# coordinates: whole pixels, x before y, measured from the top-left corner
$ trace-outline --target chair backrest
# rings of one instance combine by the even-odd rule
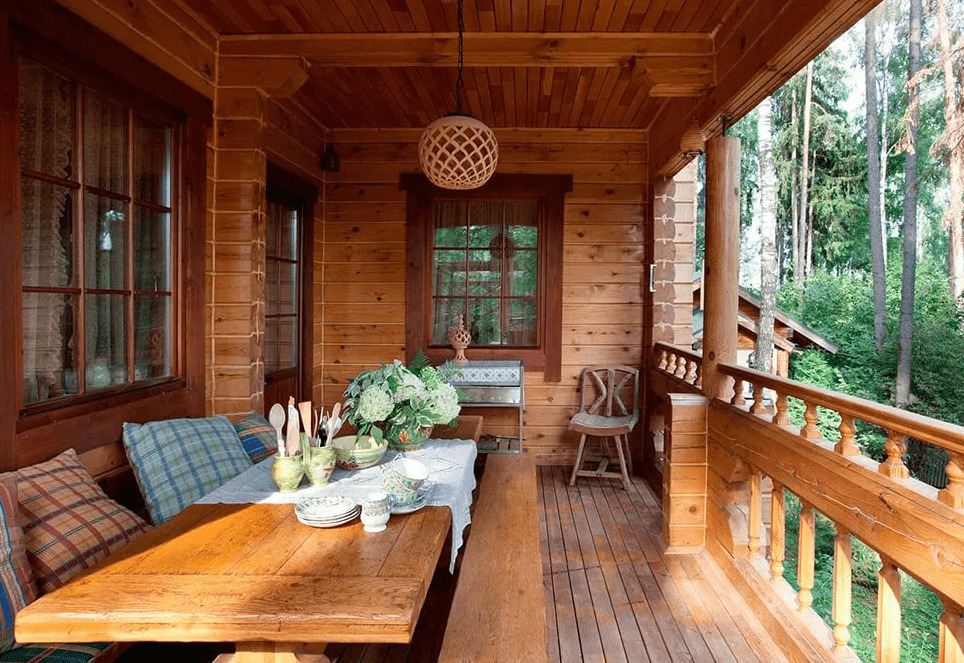
[[[639,404],[639,372],[637,368],[619,365],[595,366],[587,367],[582,370],[580,383],[581,399],[581,411],[604,416],[619,417],[631,415],[638,420]]]

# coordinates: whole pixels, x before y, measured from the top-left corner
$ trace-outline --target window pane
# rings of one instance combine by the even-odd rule
[[[150,121],[135,115],[134,154],[134,196],[139,199],[166,206],[170,204],[170,178],[171,130],[169,126]]]
[[[56,293],[29,293],[23,293],[23,358],[24,402],[29,404],[60,396],[76,394],[78,389],[74,351],[74,331],[77,327],[76,315],[77,311],[76,296]]]
[[[490,248],[495,248],[501,245],[501,237],[503,206],[501,202],[484,201],[469,203],[469,247]]]
[[[170,346],[172,341],[168,336],[171,328],[170,297],[163,296],[159,297],[135,297],[134,329],[135,339],[135,379],[140,380],[171,375]]]
[[[510,291],[513,296],[535,296],[537,291],[537,252],[532,250],[517,250],[511,256],[507,269],[511,286]]]
[[[170,214],[135,206],[134,231],[134,289],[142,291],[170,291]]]
[[[434,247],[462,247],[466,246],[468,215],[467,206],[464,202],[435,202],[433,206]]]
[[[297,293],[297,270],[298,266],[294,263],[280,262],[278,271],[279,275],[277,308],[279,313],[293,315],[298,311]]]
[[[74,243],[73,220],[73,197],[71,189],[28,178],[21,178],[22,273],[24,286],[51,287],[70,287],[73,283]]]
[[[449,343],[447,336],[449,330],[457,325],[459,314],[465,311],[465,299],[436,299],[434,303],[432,345],[448,345]],[[474,337],[472,342],[475,343]]]
[[[20,57],[19,71],[20,113],[20,167],[67,179],[73,179],[73,145],[75,129],[75,88],[73,82],[36,63]]]
[[[270,373],[281,369],[293,367],[296,363],[298,339],[297,335],[296,318],[292,316],[272,318],[266,319],[265,373]]]
[[[474,345],[497,345],[502,343],[502,330],[499,299],[469,299],[468,319],[466,324],[472,336]]]
[[[507,345],[520,346],[538,346],[537,328],[536,303],[534,299],[510,299],[509,318],[506,325],[508,330],[506,341]]]
[[[538,207],[536,202],[532,201],[505,202],[505,219],[507,240],[510,245],[517,248],[537,248]]]
[[[125,295],[87,295],[86,306],[86,343],[87,359],[86,374],[88,390],[99,389],[128,382],[127,369],[127,350],[126,337],[128,325]]]
[[[434,276],[433,281],[435,295],[465,295],[466,266],[464,250],[439,250],[434,252],[435,258]]]
[[[87,194],[84,219],[85,255],[85,284],[87,288],[106,289],[124,289],[126,280],[125,248],[126,228],[125,203],[97,195]]]
[[[280,227],[280,257],[292,260],[297,260],[298,232],[298,211],[287,205],[278,204],[278,223]]]
[[[85,94],[84,115],[84,178],[87,185],[107,190],[116,193],[126,193],[127,179],[126,110],[114,104],[95,92],[87,90]]]
[[[265,285],[266,289],[265,302],[266,315],[276,315],[279,311],[279,277],[280,263],[276,260],[268,259],[266,262],[266,276]]]

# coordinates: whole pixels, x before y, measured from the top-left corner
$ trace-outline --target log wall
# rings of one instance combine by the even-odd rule
[[[599,363],[642,364],[644,290],[648,285],[643,253],[645,225],[652,219],[647,201],[648,145],[644,132],[575,130],[560,131],[504,129],[497,132],[500,143],[499,173],[573,174],[574,188],[566,197],[565,212],[563,284],[562,381],[546,384],[541,372],[527,371],[525,433],[527,448],[542,459],[571,462],[578,439],[565,430],[569,419],[578,408],[577,381],[582,366]],[[325,192],[324,275],[315,275],[325,298],[323,373],[323,401],[330,404],[339,398],[346,384],[357,372],[405,355],[405,195],[398,185],[400,173],[418,171],[416,145],[420,130],[333,130],[330,135],[341,159],[341,172],[329,175]],[[485,410],[484,433],[515,435],[515,410]]]

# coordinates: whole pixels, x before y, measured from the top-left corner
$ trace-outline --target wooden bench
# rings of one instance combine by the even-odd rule
[[[491,454],[487,457],[474,511],[470,534],[467,540],[438,663],[505,661],[540,663],[547,661],[545,622],[545,604],[542,576],[535,463],[528,454]]]

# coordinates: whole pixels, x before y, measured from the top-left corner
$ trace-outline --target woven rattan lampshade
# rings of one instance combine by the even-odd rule
[[[463,190],[478,188],[487,182],[495,172],[498,161],[498,143],[494,133],[486,124],[470,116],[462,114],[451,114],[438,119],[426,127],[419,141],[419,161],[423,172],[432,183],[444,189]]]
[[[685,157],[693,157],[703,153],[705,150],[705,137],[700,127],[694,124],[685,130],[681,138],[680,149],[682,153]]]

